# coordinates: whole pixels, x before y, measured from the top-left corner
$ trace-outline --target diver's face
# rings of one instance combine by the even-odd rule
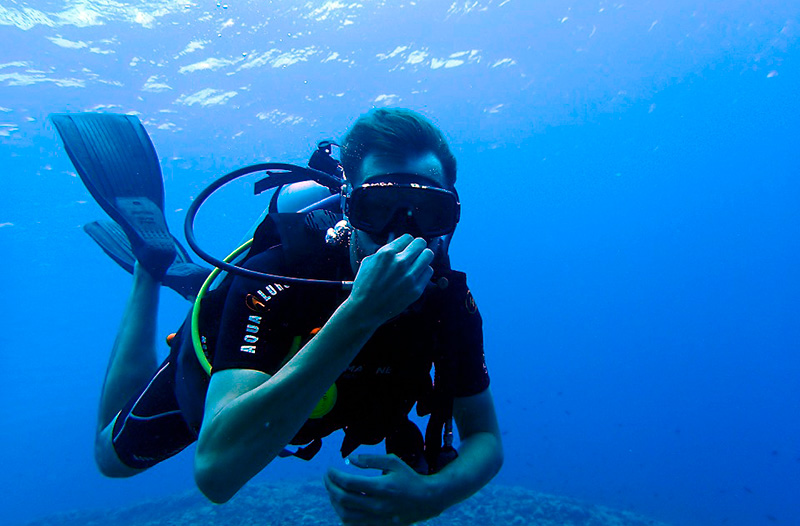
[[[447,188],[446,179],[442,164],[433,152],[406,158],[402,160],[388,159],[369,153],[364,159],[361,169],[361,184],[380,179],[385,179],[386,174],[399,173],[420,175],[419,183]],[[358,268],[362,260],[377,251],[382,246],[405,233],[401,231],[390,231],[388,238],[378,239],[364,231],[357,229],[353,229],[350,246],[350,260],[354,273]],[[433,249],[435,245],[441,242],[441,238],[435,238],[429,242],[429,247]]]

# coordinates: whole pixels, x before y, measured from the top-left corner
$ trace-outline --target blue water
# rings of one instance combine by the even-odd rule
[[[587,1],[329,2],[275,1],[97,3],[87,0],[4,1],[0,3],[0,248],[2,255],[0,310],[0,423],[0,505],[5,524],[16,524],[57,511],[124,505],[192,488],[190,451],[132,480],[104,480],[92,465],[92,439],[99,386],[130,278],[101,254],[79,227],[103,215],[77,178],[46,116],[51,112],[96,110],[139,113],[163,161],[170,226],[178,233],[190,199],[218,173],[266,159],[301,162],[319,139],[340,136],[358,115],[373,106],[400,105],[423,111],[445,130],[459,159],[459,190],[465,210],[452,249],[454,264],[467,272],[485,322],[486,351],[508,459],[498,481],[632,510],[678,525],[800,525],[800,240],[799,80],[800,1],[655,2],[623,3]],[[224,249],[236,242],[264,203],[234,191],[221,197],[214,219],[201,222],[210,242]],[[271,465],[259,480],[318,477],[337,458],[335,438],[312,464],[289,460]],[[169,291],[163,295],[160,333],[172,332],[185,314],[183,301]]]

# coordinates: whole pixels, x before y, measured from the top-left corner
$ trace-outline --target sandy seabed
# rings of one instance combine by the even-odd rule
[[[75,511],[56,514],[29,522],[27,526],[275,526],[336,526],[340,523],[328,500],[327,493],[319,482],[291,482],[282,484],[258,484],[244,487],[236,497],[224,505],[213,505],[196,491],[192,491],[123,508],[101,511]],[[439,517],[420,524],[435,526],[528,526],[665,526],[669,525],[633,513],[580,502],[572,499],[539,493],[529,489],[497,485],[490,485],[468,500],[448,510]]]

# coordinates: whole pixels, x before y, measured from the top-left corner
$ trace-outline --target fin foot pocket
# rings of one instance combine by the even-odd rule
[[[195,264],[186,250],[177,239],[171,236],[171,241],[177,254],[175,259],[166,271],[163,277],[162,285],[174,290],[187,299],[194,299],[211,271],[206,268]],[[100,247],[104,252],[129,273],[133,274],[136,258],[127,235],[117,223],[110,221],[94,221],[83,226],[84,230]]]
[[[120,225],[126,233],[137,261],[156,279],[161,280],[177,255],[172,236],[170,234],[162,210],[154,203],[146,198],[139,198],[121,197],[116,199],[116,208],[121,220]]]
[[[175,263],[171,265],[164,276],[163,285],[168,287],[177,292],[185,298],[191,300],[196,297],[210,273],[208,269],[190,262],[188,263]]]

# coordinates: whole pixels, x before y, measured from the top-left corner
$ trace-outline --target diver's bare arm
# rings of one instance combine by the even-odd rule
[[[265,467],[293,437],[302,426],[322,396],[352,360],[377,327],[365,325],[355,309],[345,301],[316,336],[273,376],[255,371],[241,370],[220,371],[212,376],[207,397],[206,410],[195,457],[195,476],[198,487],[211,500],[218,503],[227,501],[251,478]]]
[[[440,503],[444,509],[469,497],[485,485],[496,475],[503,463],[503,455],[501,439],[491,394],[488,388],[481,393],[470,397],[454,399],[454,414],[460,437],[460,445],[458,449],[458,457],[436,474],[429,477],[429,490],[434,502]]]
[[[293,437],[302,426],[322,396],[349,364],[380,325],[401,312],[420,296],[432,273],[430,266],[433,257],[424,240],[405,235],[388,244],[363,261],[357,275],[352,292],[318,333],[286,364],[272,377],[260,372],[236,370],[216,372],[212,377],[207,396],[205,412],[195,458],[195,476],[198,487],[213,502],[224,502],[231,498],[246,482],[265,467]]]

